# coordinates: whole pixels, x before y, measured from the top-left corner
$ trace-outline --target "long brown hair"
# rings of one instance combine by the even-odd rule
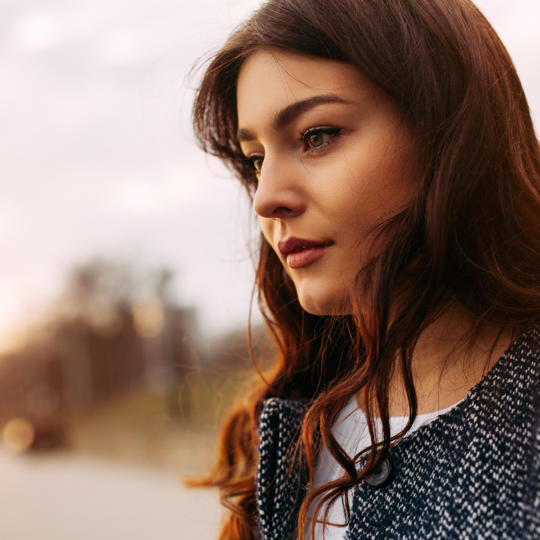
[[[411,371],[411,355],[420,333],[454,300],[462,304],[481,322],[491,322],[516,329],[540,321],[540,163],[538,146],[525,96],[510,57],[489,23],[469,0],[270,0],[241,25],[212,59],[203,77],[194,106],[194,130],[203,149],[225,161],[251,194],[255,188],[255,177],[236,140],[236,81],[243,62],[256,49],[271,47],[351,63],[395,102],[418,142],[423,186],[410,206],[380,226],[380,234],[385,233],[384,247],[357,276],[363,294],[352,315],[340,317],[313,316],[303,310],[277,256],[262,237],[256,280],[260,307],[281,351],[274,372],[230,417],[222,431],[219,462],[205,483],[220,486],[223,503],[232,510],[222,530],[221,539],[256,539],[255,477],[257,462],[257,424],[263,401],[270,397],[310,400],[296,451],[308,464],[312,480],[319,441],[316,432],[346,472],[341,479],[307,494],[300,511],[298,531],[304,531],[309,506],[334,500],[377,468],[395,440],[389,436],[388,384],[393,369],[401,369],[409,402],[409,428],[416,414],[416,397]],[[358,473],[355,460],[344,453],[331,433],[332,422],[351,396],[362,395],[372,441],[364,466]],[[384,439],[378,445],[374,442],[375,409],[381,418]],[[390,317],[390,302],[399,293],[399,310]]]

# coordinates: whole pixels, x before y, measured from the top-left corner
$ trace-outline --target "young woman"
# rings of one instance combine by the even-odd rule
[[[540,534],[538,475],[540,320],[540,154],[523,91],[509,56],[488,22],[469,0],[270,0],[233,34],[209,64],[194,105],[194,126],[203,149],[225,160],[248,190],[262,230],[257,277],[260,306],[281,353],[274,371],[232,415],[223,430],[219,462],[206,483],[220,487],[224,504],[231,510],[220,537],[229,539],[349,538],[538,538]]]

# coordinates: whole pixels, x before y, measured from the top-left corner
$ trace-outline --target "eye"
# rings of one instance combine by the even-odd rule
[[[262,168],[262,167],[264,156],[263,156],[259,154],[255,154],[245,158],[245,161],[254,172],[257,176],[259,174]]]
[[[302,142],[303,142],[305,150],[314,150],[323,147],[332,142],[341,130],[341,128],[329,127],[315,127],[317,128],[312,128],[300,133]]]

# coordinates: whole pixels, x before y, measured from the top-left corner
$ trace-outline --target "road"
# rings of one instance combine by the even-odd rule
[[[0,452],[0,539],[8,540],[213,540],[217,537],[220,515],[217,493],[212,490],[185,489],[174,474],[117,464],[98,462],[68,454],[29,455],[15,456]]]

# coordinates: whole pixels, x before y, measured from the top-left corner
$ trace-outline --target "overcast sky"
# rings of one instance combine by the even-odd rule
[[[252,280],[252,268],[247,247],[249,215],[246,201],[236,183],[229,180],[220,165],[202,155],[193,142],[189,117],[195,78],[188,73],[198,58],[216,49],[234,26],[261,2],[255,0],[0,0],[0,251],[0,336],[37,315],[61,287],[64,275],[72,265],[97,255],[130,262],[144,268],[165,264],[177,273],[176,293],[180,301],[198,306],[201,322],[208,331],[223,330],[246,323]],[[477,2],[501,36],[517,65],[538,127],[540,120],[540,72],[538,68],[540,4],[539,0],[483,0]]]

